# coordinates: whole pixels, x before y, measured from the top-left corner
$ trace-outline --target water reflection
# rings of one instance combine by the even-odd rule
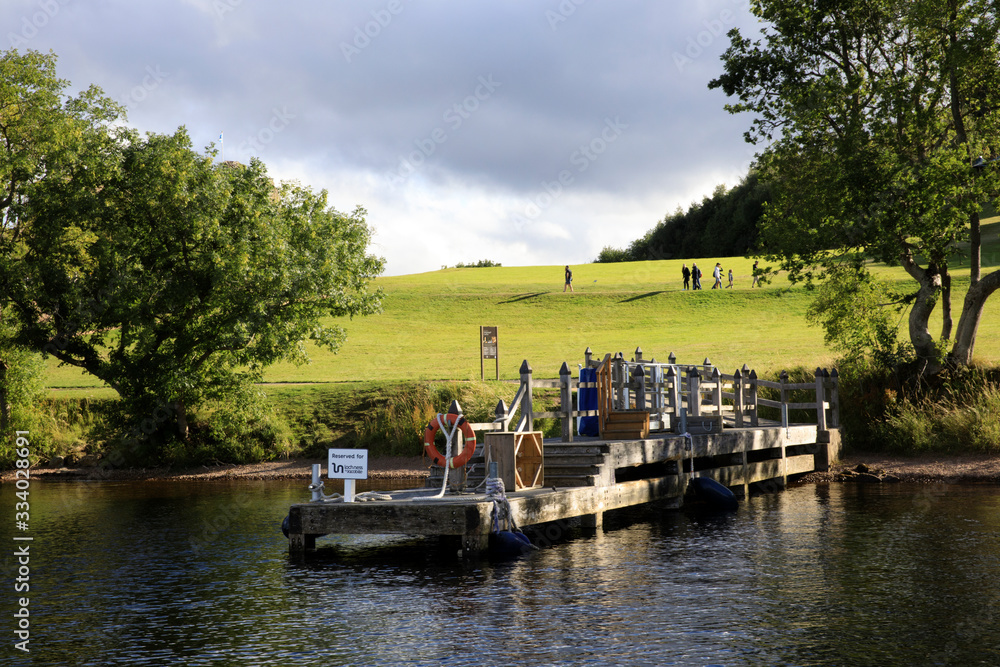
[[[513,563],[465,562],[435,540],[389,536],[321,537],[317,554],[301,563],[289,557],[279,525],[289,505],[308,496],[302,481],[193,484],[49,484],[32,486],[32,652],[29,660],[15,654],[12,664],[53,665],[437,664],[474,665],[617,664],[831,665],[1000,664],[1000,489],[976,487],[862,487],[810,485],[751,499],[734,514],[718,515],[647,507],[607,516],[604,532],[556,527],[554,544]],[[13,506],[13,488],[6,485],[0,501]]]

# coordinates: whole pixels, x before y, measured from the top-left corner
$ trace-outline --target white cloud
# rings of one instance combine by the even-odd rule
[[[518,0],[501,3],[420,3],[398,0],[333,3],[309,0],[283,5],[242,0],[178,0],[151,4],[109,0],[99,3],[62,2],[40,27],[31,23],[40,5],[30,0],[4,2],[0,19],[20,45],[59,54],[59,73],[78,90],[94,82],[128,104],[130,123],[145,131],[169,132],[186,125],[196,147],[207,146],[225,132],[225,159],[261,158],[275,175],[329,190],[331,203],[344,211],[362,204],[377,232],[374,251],[388,258],[388,274],[416,272],[487,258],[507,265],[580,263],[592,260],[604,245],[625,247],[669,213],[744,175],[752,153],[741,141],[749,119],[731,117],[723,110],[724,94],[707,90],[707,82],[722,71],[718,58],[729,42],[724,33],[734,26],[755,28],[745,0],[722,0],[685,3],[627,0],[616,3]]]

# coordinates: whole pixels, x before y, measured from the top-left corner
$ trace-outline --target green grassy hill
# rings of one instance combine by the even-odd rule
[[[516,379],[521,362],[527,358],[537,377],[556,377],[564,360],[575,370],[588,346],[598,355],[620,351],[630,357],[638,345],[646,357],[665,361],[671,351],[682,362],[701,362],[706,356],[727,372],[745,364],[762,372],[798,366],[831,366],[835,354],[824,345],[822,330],[807,325],[804,315],[813,295],[781,278],[761,289],[750,289],[752,261],[740,257],[698,261],[705,275],[701,292],[681,291],[681,260],[573,265],[575,293],[562,293],[563,266],[447,269],[423,274],[380,278],[376,283],[385,291],[384,314],[343,322],[350,339],[337,355],[312,347],[309,365],[282,364],[271,368],[265,377],[269,383],[318,383],[367,381],[479,379],[480,369],[478,338],[480,325],[499,326],[500,379]],[[1000,304],[995,297],[989,302],[978,334],[977,359],[1000,364]],[[51,388],[94,388],[100,384],[79,371],[51,364],[48,383]],[[984,267],[995,267],[1000,261],[1000,217],[984,226]],[[734,270],[735,288],[711,291],[711,269],[717,261]],[[959,309],[967,286],[968,264],[956,270],[954,302]],[[900,268],[880,269],[883,276],[909,282]],[[492,377],[493,361],[488,361],[487,378]]]

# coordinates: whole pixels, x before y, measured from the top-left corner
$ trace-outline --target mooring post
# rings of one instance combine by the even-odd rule
[[[323,500],[323,484],[321,480],[321,464],[312,464],[311,469],[311,482],[310,486],[311,496],[311,502],[319,502]]]
[[[561,411],[562,415],[561,420],[561,438],[562,442],[573,442],[573,407],[571,386],[572,378],[572,374],[566,362],[564,362],[560,370],[560,393]]]

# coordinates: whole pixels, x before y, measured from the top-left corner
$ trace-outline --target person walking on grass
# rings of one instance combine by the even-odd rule
[[[760,286],[758,276],[758,272],[757,272],[759,260],[755,260],[752,271],[753,273],[753,277],[751,287],[752,288],[755,286]]]
[[[691,270],[687,267],[685,262],[682,266],[683,290],[688,290],[690,286]]]
[[[702,276],[702,271],[698,268],[696,263],[693,263],[691,270],[692,286],[692,290],[701,290],[701,285],[700,280]]]
[[[714,281],[712,289],[722,288],[722,278],[721,280],[722,272],[721,263],[717,262],[714,268],[713,275]]]
[[[733,286],[733,282],[734,278],[733,274],[733,270],[730,268],[728,271],[728,283],[727,288],[732,288]]]
[[[567,264],[565,267],[565,271],[564,294],[568,287],[570,292],[573,292],[572,280],[573,278],[572,272],[569,266]]]

